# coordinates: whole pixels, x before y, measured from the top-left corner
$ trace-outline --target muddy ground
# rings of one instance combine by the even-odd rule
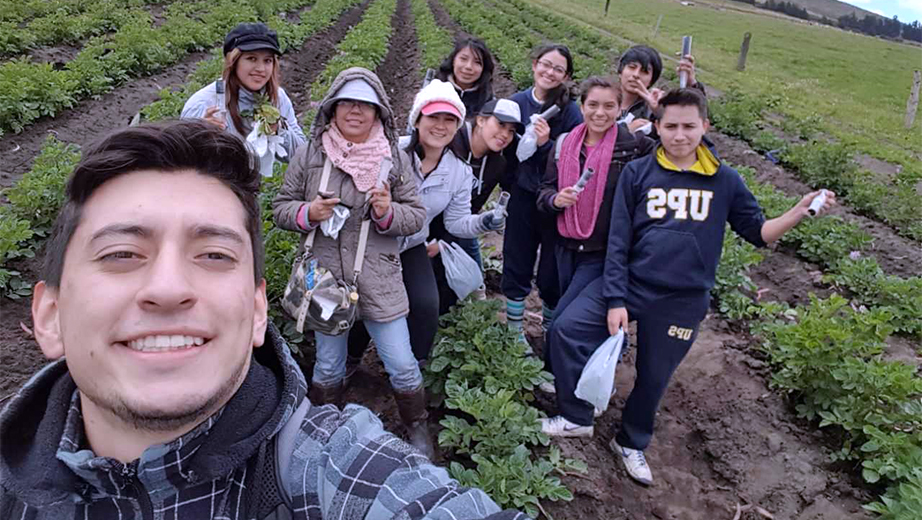
[[[870,518],[860,507],[880,491],[863,486],[854,467],[829,463],[830,436],[796,417],[787,399],[767,387],[769,372],[756,346],[757,341],[714,314],[705,319],[697,342],[674,377],[657,419],[657,433],[647,454],[657,482],[647,489],[634,484],[607,448],[633,380],[633,353],[629,351],[617,374],[617,393],[610,408],[596,422],[596,435],[590,440],[565,440],[558,442],[566,456],[585,460],[591,469],[587,476],[564,478],[577,497],[571,502],[545,505],[557,520],[615,519],[707,520],[732,519],[737,505],[754,504],[773,514],[775,519],[830,520]],[[53,131],[66,141],[84,144],[111,129],[123,125],[164,86],[181,82],[203,55],[194,55],[161,75],[139,80],[97,100],[85,102],[55,119],[41,121],[21,134],[0,138],[0,151],[5,159],[0,166],[0,185],[7,186],[28,169],[46,134]],[[44,361],[26,329],[31,326],[29,302],[4,300],[0,325],[0,399],[8,398]],[[309,109],[308,87],[335,50],[335,44],[360,20],[368,1],[348,11],[335,26],[311,38],[302,48],[283,57],[285,85],[299,113]],[[408,0],[399,0],[391,51],[378,69],[399,115],[407,113],[419,82],[418,59]],[[789,250],[768,251],[766,258],[751,274],[767,298],[801,304],[809,291],[826,296],[831,290],[819,281],[819,267],[796,259]],[[346,398],[372,408],[392,431],[402,432],[384,369],[370,348]],[[885,226],[841,208],[836,212],[859,223],[876,238],[872,250],[888,273],[906,276],[920,274],[918,244],[901,238]],[[739,141],[714,133],[719,153],[729,161],[754,167],[760,180],[768,180],[791,195],[809,192],[791,173],[768,162]],[[525,330],[538,351],[542,348],[537,297],[531,295]],[[894,356],[919,364],[919,345],[901,338],[891,344]],[[493,85],[498,96],[510,96],[516,89],[499,63]],[[435,0],[430,0],[437,22],[456,36],[464,34]],[[548,414],[555,414],[554,400],[542,394],[536,403]],[[307,345],[301,364],[309,376],[313,355]],[[492,233],[485,241],[501,253],[501,236]],[[433,410],[431,423],[434,440],[442,412]],[[486,279],[496,298],[497,274],[489,272]],[[17,266],[34,279],[36,262]],[[740,516],[744,520],[765,519],[753,510]]]

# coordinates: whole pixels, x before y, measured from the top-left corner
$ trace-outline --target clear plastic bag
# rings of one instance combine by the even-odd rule
[[[460,301],[483,285],[484,281],[480,267],[459,245],[439,240],[440,255],[445,269],[447,282]]]
[[[535,121],[539,118],[548,121],[560,112],[560,106],[553,105],[540,114],[534,114],[530,116],[530,123],[528,124],[516,150],[516,155],[519,161],[523,162],[530,158],[537,150],[537,139],[534,127]]]
[[[624,331],[620,329],[617,334],[608,338],[597,348],[585,366],[579,379],[575,393],[577,397],[590,403],[596,408],[603,411],[607,409],[611,398],[613,394],[614,380],[617,364],[619,360],[624,341]]]

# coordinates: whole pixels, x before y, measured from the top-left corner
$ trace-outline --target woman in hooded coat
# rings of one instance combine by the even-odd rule
[[[335,207],[348,209],[349,213],[336,238],[317,232],[311,250],[318,262],[339,280],[354,281],[358,295],[358,320],[362,320],[376,344],[377,351],[389,375],[400,415],[407,428],[410,442],[431,458],[434,451],[428,435],[426,401],[420,370],[412,351],[406,317],[410,308],[404,284],[397,237],[411,235],[423,228],[427,212],[420,202],[408,157],[398,146],[392,109],[384,88],[377,76],[367,69],[354,67],[339,73],[321,103],[307,144],[298,150],[287,172],[284,184],[273,203],[274,218],[278,227],[303,233],[301,251],[308,234],[333,215]],[[348,332],[334,336],[315,331],[317,347],[310,398],[316,404],[338,403],[343,393]],[[369,227],[363,267],[356,277],[353,273],[363,222]],[[322,193],[319,188],[325,166],[330,169],[328,185]]]

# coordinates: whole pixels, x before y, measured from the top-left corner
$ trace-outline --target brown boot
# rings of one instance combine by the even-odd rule
[[[309,397],[312,404],[320,406],[327,404],[332,404],[340,408],[342,407],[342,399],[344,388],[343,381],[329,385],[322,385],[312,382]]]
[[[416,448],[432,461],[435,454],[428,430],[428,412],[426,408],[426,396],[424,388],[421,384],[417,389],[406,392],[394,390],[395,398],[400,416],[407,430],[407,436],[410,444]]]

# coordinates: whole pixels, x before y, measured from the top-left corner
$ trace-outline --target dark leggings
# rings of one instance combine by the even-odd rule
[[[439,293],[431,261],[427,253],[425,244],[420,244],[401,253],[402,274],[409,300],[409,313],[407,319],[412,349],[417,360],[426,360],[430,353],[438,326]],[[357,322],[349,332],[348,349],[349,356],[353,358],[361,358],[369,343],[370,337],[362,322]]]

